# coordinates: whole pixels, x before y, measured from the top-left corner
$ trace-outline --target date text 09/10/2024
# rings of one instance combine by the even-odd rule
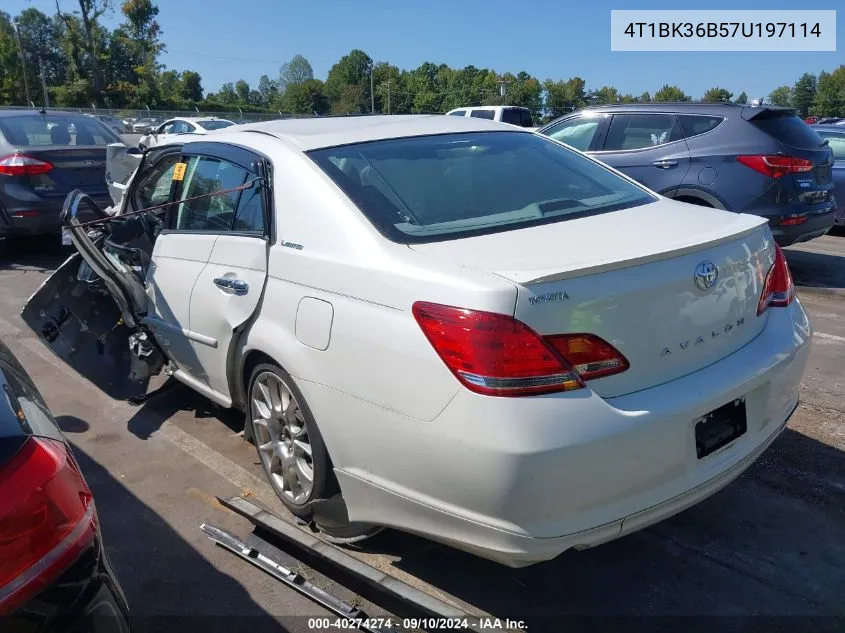
[[[355,630],[365,627],[367,628],[405,630],[411,631],[422,629],[429,631],[444,630],[467,630],[473,627],[478,630],[501,631],[526,631],[527,627],[525,621],[489,617],[471,621],[466,618],[408,618],[394,620],[390,618],[370,618],[357,620],[348,618],[308,618],[308,629],[316,631],[327,631],[340,629]]]

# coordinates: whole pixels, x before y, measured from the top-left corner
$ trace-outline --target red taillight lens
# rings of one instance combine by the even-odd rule
[[[544,339],[524,324],[510,316],[417,301],[413,307],[414,316],[437,353],[462,384],[472,391],[486,395],[519,396],[572,390],[584,387],[583,380],[622,371],[628,367],[628,362],[611,346],[593,335],[562,335]],[[616,368],[610,368],[612,354],[622,360]],[[576,364],[586,372],[582,377],[571,365]]]
[[[33,175],[38,175],[46,173],[53,169],[53,164],[33,157],[18,153],[14,153],[0,158],[0,175],[14,176]]]
[[[762,314],[770,307],[786,307],[792,302],[795,296],[795,286],[787,262],[780,247],[775,244],[775,259],[767,274],[757,310],[758,316]]]
[[[813,171],[814,166],[812,161],[805,159],[785,156],[775,155],[766,156],[762,155],[741,155],[737,157],[738,162],[763,174],[776,179],[790,173],[801,173]]]
[[[91,493],[76,464],[60,442],[42,438],[29,438],[17,454],[0,471],[0,613],[8,613],[39,592],[65,570],[93,540],[96,528],[96,515]]]
[[[611,345],[599,337],[589,334],[566,334],[546,337],[548,341],[579,375],[584,380],[597,378],[625,371],[629,366],[627,359]]]

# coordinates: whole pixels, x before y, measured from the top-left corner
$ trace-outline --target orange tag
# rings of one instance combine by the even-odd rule
[[[186,170],[186,163],[181,162],[175,164],[172,179],[174,181],[182,181],[184,178]]]

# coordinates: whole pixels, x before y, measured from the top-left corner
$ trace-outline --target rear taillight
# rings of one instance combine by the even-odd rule
[[[521,396],[572,390],[584,387],[584,380],[621,372],[628,368],[628,361],[608,343],[597,337],[587,334],[557,335],[543,338],[525,324],[509,316],[417,301],[413,307],[413,313],[424,333],[442,360],[464,386],[477,393],[501,396]]]
[[[77,559],[81,552],[94,541],[96,529],[96,514],[91,493],[76,464],[62,443],[48,439],[31,437],[11,460],[0,469],[0,614],[12,611],[52,582]]]
[[[35,175],[45,174],[53,169],[53,164],[33,157],[18,153],[14,153],[0,158],[0,175],[12,176]]]
[[[763,174],[776,179],[790,173],[803,173],[812,171],[814,167],[812,160],[778,155],[741,155],[737,157],[738,162]]]
[[[795,297],[795,286],[787,262],[780,247],[775,244],[775,259],[766,276],[764,286],[758,305],[757,314],[761,315],[770,307],[787,307]]]

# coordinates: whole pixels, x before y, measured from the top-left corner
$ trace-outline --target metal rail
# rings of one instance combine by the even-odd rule
[[[205,523],[200,527],[214,542],[305,596],[334,614],[349,621],[352,629],[356,629],[370,633],[395,633],[395,629],[369,626],[364,623],[371,618],[361,608],[350,605],[306,580],[304,576],[286,568],[262,553],[257,549],[248,545],[230,533],[215,526]]]

